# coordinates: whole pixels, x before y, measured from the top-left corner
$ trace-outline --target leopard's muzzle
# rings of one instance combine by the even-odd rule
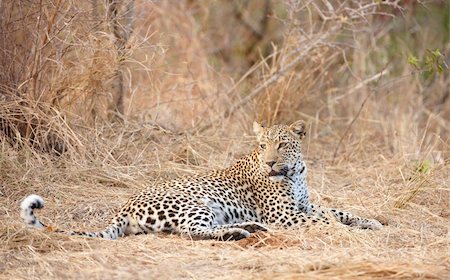
[[[287,176],[287,174],[289,170],[287,167],[282,168],[281,170],[277,171],[273,170],[273,169],[269,172],[268,176],[270,177],[275,176]]]

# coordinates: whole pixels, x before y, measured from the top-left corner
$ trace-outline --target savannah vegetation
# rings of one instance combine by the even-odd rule
[[[197,0],[106,0],[2,0],[0,7],[0,279],[102,279],[106,278],[195,279],[422,279],[448,279],[450,275],[450,167],[450,79],[449,75],[450,27],[450,5],[448,1],[350,0],[232,0],[201,1]],[[306,121],[309,128],[302,147],[309,168],[308,179],[312,200],[318,204],[345,209],[360,215],[379,219],[386,226],[380,231],[365,231],[335,224],[291,230],[274,229],[237,242],[193,241],[175,235],[159,234],[131,236],[114,241],[80,238],[25,228],[19,216],[19,203],[27,194],[36,193],[46,198],[46,207],[38,213],[44,223],[67,229],[96,230],[103,228],[128,197],[143,188],[171,178],[226,167],[255,147],[255,138],[251,130],[254,119],[266,125],[292,122],[299,119]]]

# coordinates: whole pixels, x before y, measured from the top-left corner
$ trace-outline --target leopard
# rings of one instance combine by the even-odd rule
[[[239,240],[245,238],[258,231],[267,231],[271,228],[296,229],[317,224],[328,224],[332,222],[362,229],[380,230],[383,226],[377,219],[363,218],[346,211],[313,204],[310,200],[307,182],[307,168],[302,151],[302,143],[306,135],[306,122],[299,120],[289,125],[279,124],[266,127],[257,122],[252,123],[258,145],[248,154],[239,159],[229,167],[219,170],[214,170],[199,174],[182,176],[146,187],[139,193],[131,197],[120,209],[107,227],[99,231],[72,231],[57,229],[51,226],[47,226],[35,216],[34,210],[44,207],[44,198],[35,194],[30,195],[22,201],[20,213],[26,225],[36,228],[44,228],[74,236],[93,237],[113,240],[123,236],[161,232],[178,234],[192,239]]]

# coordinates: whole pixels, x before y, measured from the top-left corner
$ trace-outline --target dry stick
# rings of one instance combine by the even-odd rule
[[[342,144],[343,140],[347,134],[354,123],[358,118],[370,96],[372,96],[372,94],[376,92],[377,87],[386,69],[390,62],[388,62],[379,74],[379,76],[377,80],[376,79],[376,83],[375,87],[370,90],[366,97],[363,101],[357,113],[354,117],[350,124],[347,127],[344,133],[341,137],[339,142],[335,149],[332,162],[335,163],[335,160],[337,156],[337,153],[341,144]],[[372,79],[368,79],[368,81],[372,81]]]
[[[129,0],[126,7],[126,12],[128,13],[126,25],[122,26],[119,21],[119,0],[108,0],[108,5],[109,5],[107,13],[108,20],[115,38],[115,43],[119,59],[116,71],[116,77],[117,88],[115,104],[114,104],[116,112],[115,117],[119,117],[120,120],[123,120],[124,110],[124,100],[125,90],[123,68],[125,52],[126,45],[130,38],[133,32],[134,12],[134,0]]]
[[[380,72],[371,77],[364,80],[354,86],[353,87],[353,88],[346,93],[334,98],[334,101],[337,101],[343,98],[352,94],[361,88],[365,85],[380,78],[380,76],[389,74],[389,71],[386,71],[384,70]],[[355,78],[357,78],[356,75]]]
[[[277,81],[280,78],[289,70],[299,64],[310,51],[314,48],[325,38],[331,34],[333,34],[336,28],[333,28],[331,31],[324,34],[315,40],[304,49],[292,62],[288,64],[273,75],[270,78],[260,85],[249,94],[243,98],[229,109],[225,111],[223,115],[213,119],[197,131],[201,132],[209,128],[221,118],[225,119],[231,116],[240,108],[259,94],[270,85]]]
[[[41,62],[41,54],[38,49],[39,49],[40,32],[41,30],[42,17],[43,1],[41,0],[39,3],[39,15],[37,20],[36,29],[36,38],[35,38],[32,50],[33,61],[31,63],[31,69],[29,74],[28,77],[24,83],[29,83],[27,82],[31,81],[30,87],[30,91],[32,94],[33,98],[35,98],[36,100],[37,94],[36,95],[37,89],[39,76],[39,72],[37,70]]]

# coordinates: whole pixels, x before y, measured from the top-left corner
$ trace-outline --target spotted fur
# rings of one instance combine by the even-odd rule
[[[110,239],[115,239],[123,235],[156,232],[168,232],[177,233],[197,239],[238,240],[247,237],[253,232],[267,229],[266,225],[288,228],[294,228],[305,224],[330,223],[329,218],[333,218],[346,225],[370,229],[381,229],[381,224],[375,220],[361,218],[344,211],[317,206],[310,203],[306,179],[307,169],[301,150],[301,142],[305,135],[305,124],[300,120],[289,126],[279,124],[266,128],[254,122],[254,129],[259,145],[253,152],[245,156],[226,169],[213,171],[205,174],[183,177],[162,183],[145,189],[137,195],[131,197],[115,216],[108,228],[98,232],[67,232],[67,234]],[[39,196],[33,195],[26,198],[22,203],[22,216],[28,225],[38,227],[46,227],[34,216],[33,209],[43,207],[43,200]]]

